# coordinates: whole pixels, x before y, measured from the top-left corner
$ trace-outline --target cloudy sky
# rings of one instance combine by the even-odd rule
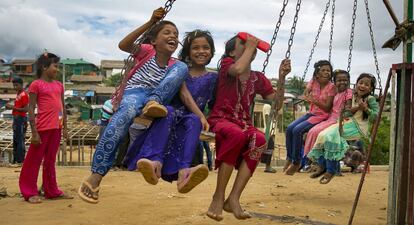
[[[118,42],[129,32],[149,19],[154,9],[164,5],[164,1],[158,0],[90,0],[86,1],[82,0],[0,0],[0,57],[9,60],[13,58],[33,58],[45,49],[58,54],[63,58],[81,58],[97,64],[103,59],[122,59],[128,57],[117,48]],[[214,68],[223,51],[225,41],[239,31],[247,31],[266,41],[271,39],[283,0],[211,0],[207,1],[197,0],[177,0],[166,19],[175,22],[180,32],[180,40],[185,32],[198,28],[211,31],[214,37],[217,51],[210,65]],[[291,55],[293,69],[291,74],[302,76],[327,0],[303,0]],[[395,51],[388,49],[381,49],[382,44],[392,36],[395,28],[381,0],[370,1],[370,9],[383,84],[391,64],[400,62],[402,58],[401,46]],[[369,72],[375,74],[375,69],[365,10],[364,2],[360,0],[358,5],[352,66],[352,82],[360,72]],[[353,1],[349,0],[336,0],[334,40],[332,61],[335,68],[346,69]],[[288,5],[267,71],[268,77],[276,77],[277,66],[285,54],[296,3],[296,1],[291,0]],[[311,65],[318,59],[326,59],[328,55],[328,44],[330,25],[330,13],[328,13]],[[403,16],[401,0],[389,0],[401,21]],[[253,64],[254,69],[261,70],[265,54],[260,52]],[[307,75],[307,80],[311,76],[312,68]]]

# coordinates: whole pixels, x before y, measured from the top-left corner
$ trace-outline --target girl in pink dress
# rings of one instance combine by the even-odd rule
[[[333,103],[332,111],[329,118],[327,120],[320,123],[311,128],[307,134],[304,147],[304,155],[307,155],[309,153],[313,146],[319,133],[331,125],[336,123],[339,117],[341,111],[345,104],[350,108],[352,97],[352,90],[349,88],[350,76],[348,72],[340,69],[334,71],[333,75],[333,79],[337,90],[337,93],[334,98]]]

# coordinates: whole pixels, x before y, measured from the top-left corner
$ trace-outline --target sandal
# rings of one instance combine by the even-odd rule
[[[317,178],[323,174],[324,174],[326,170],[321,168],[320,166],[314,166],[316,167],[316,171],[310,175],[310,178]]]
[[[78,194],[81,199],[89,203],[95,204],[99,202],[98,198],[99,194],[100,187],[92,188],[92,185],[86,180],[82,182],[78,190]],[[89,189],[89,190],[92,194],[92,196],[88,196],[82,191],[82,187],[85,187]],[[95,194],[96,198],[93,197]]]
[[[177,181],[177,188],[179,193],[187,193],[207,178],[209,173],[208,168],[204,165],[198,165],[198,166],[186,169],[183,170],[185,170],[183,175],[180,175],[184,177],[182,181]]]
[[[299,171],[301,165],[299,164],[301,163],[292,163],[285,172],[286,175],[293,175],[297,172]]]
[[[28,202],[32,204],[37,204],[42,203],[42,200],[40,196],[38,195],[34,195],[27,199]]]
[[[282,172],[285,172],[289,167],[292,163],[292,161],[288,160],[285,162],[285,164],[283,168]]]
[[[148,101],[142,111],[142,115],[145,117],[156,118],[166,117],[168,112],[167,108],[159,103],[155,101],[151,100],[152,101]]]
[[[161,173],[160,172],[161,170],[161,166],[159,165],[155,165],[154,163],[155,161],[148,160],[148,159],[143,158],[139,160],[138,159],[137,166],[138,170],[143,176],[146,182],[150,184],[155,185],[157,184],[159,180],[159,176],[157,176],[157,172]]]
[[[319,182],[321,183],[319,184],[327,184],[331,181],[334,176],[333,174],[327,172],[325,173],[324,174],[322,178],[321,178]]]

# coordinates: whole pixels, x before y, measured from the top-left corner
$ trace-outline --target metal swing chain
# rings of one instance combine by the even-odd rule
[[[354,36],[355,22],[356,18],[357,4],[357,0],[354,0],[353,7],[352,21],[350,37],[349,53],[348,58],[347,72],[350,72],[351,63],[352,59],[352,55],[353,45]]]
[[[281,25],[282,19],[285,13],[285,9],[289,1],[290,0],[284,0],[282,8],[279,14],[279,18],[276,24],[275,30],[274,31],[273,36],[270,43],[270,48],[268,52],[267,53],[266,58],[263,64],[262,74],[263,73],[265,73],[265,70],[269,62],[269,59],[271,55],[273,50],[272,49],[274,45]]]
[[[291,48],[293,44],[293,40],[296,29],[297,22],[298,18],[298,15],[300,10],[301,4],[301,0],[298,0],[296,6],[296,13],[295,11],[294,21],[292,27],[291,26],[290,37],[288,43],[288,48],[286,52],[285,57],[286,59],[290,59],[290,54]]]
[[[137,51],[140,44],[141,44],[145,37],[148,32],[153,28],[155,24],[154,24],[136,40],[134,41],[134,45],[130,55],[129,55],[127,59],[125,59],[125,63],[124,66],[121,71],[121,81],[122,81],[125,75],[129,73],[129,71],[133,68],[134,64],[134,57],[133,57]],[[167,0],[165,4],[164,3],[164,8],[165,12],[163,16],[160,20],[160,21],[165,18],[165,17],[171,9],[173,4],[176,0]]]
[[[331,22],[330,38],[329,45],[329,54],[328,59],[331,63],[331,58],[333,42],[333,38],[334,24],[335,7],[335,0],[332,1],[332,5]]]
[[[293,44],[293,40],[296,29],[296,27],[298,19],[298,15],[300,10],[301,4],[301,0],[298,0],[296,6],[296,10],[293,23],[291,28],[290,37],[288,43],[288,48],[285,55],[285,58],[288,59],[290,58],[290,54],[291,48]],[[275,102],[274,100],[271,106],[271,109],[269,117],[269,125],[271,124],[270,132],[269,133],[269,137],[273,135],[274,135],[276,128],[276,123],[277,117],[274,115],[277,115],[277,113],[275,109]]]
[[[374,60],[375,61],[376,73],[378,80],[380,91],[380,98],[381,96],[382,89],[380,73],[378,62],[376,49],[375,45],[374,36],[373,32],[371,19],[369,10],[368,1],[369,0],[365,0],[366,11],[368,24],[369,28],[370,35],[372,47]]]
[[[316,35],[315,38],[310,54],[302,77],[302,80],[306,79],[305,78],[313,56],[315,48],[316,47],[318,42],[319,36],[323,27],[324,22],[330,5],[330,0],[328,0],[326,4],[326,5],[323,16],[319,25],[319,27]]]

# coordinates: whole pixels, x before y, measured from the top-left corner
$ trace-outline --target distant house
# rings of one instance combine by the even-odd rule
[[[35,64],[36,60],[34,59],[14,59],[12,62],[12,68],[15,75],[25,77],[34,77],[36,74],[36,68]]]
[[[95,104],[100,105],[104,104],[105,101],[111,98],[111,97],[115,91],[115,87],[96,87],[96,92],[95,90],[96,96],[96,100]]]
[[[0,82],[9,81],[13,73],[12,67],[9,63],[8,65],[5,60],[1,59],[0,60]]]
[[[122,68],[123,70],[124,64],[125,64],[123,60],[101,60],[101,75],[103,75],[106,79],[114,74],[121,72]]]
[[[15,94],[17,93],[14,88],[12,82],[3,82],[5,83],[0,83],[0,94]]]
[[[73,75],[95,75],[99,72],[99,68],[94,64],[86,61],[81,58],[82,59],[72,59],[66,58],[68,59],[64,59],[60,60],[60,66],[59,64],[60,70],[61,72],[65,71],[65,76],[68,78]]]
[[[91,85],[97,85],[102,83],[103,79],[103,77],[101,76],[83,75],[73,75],[72,77],[71,75],[70,81],[74,83],[76,86],[76,84]]]

